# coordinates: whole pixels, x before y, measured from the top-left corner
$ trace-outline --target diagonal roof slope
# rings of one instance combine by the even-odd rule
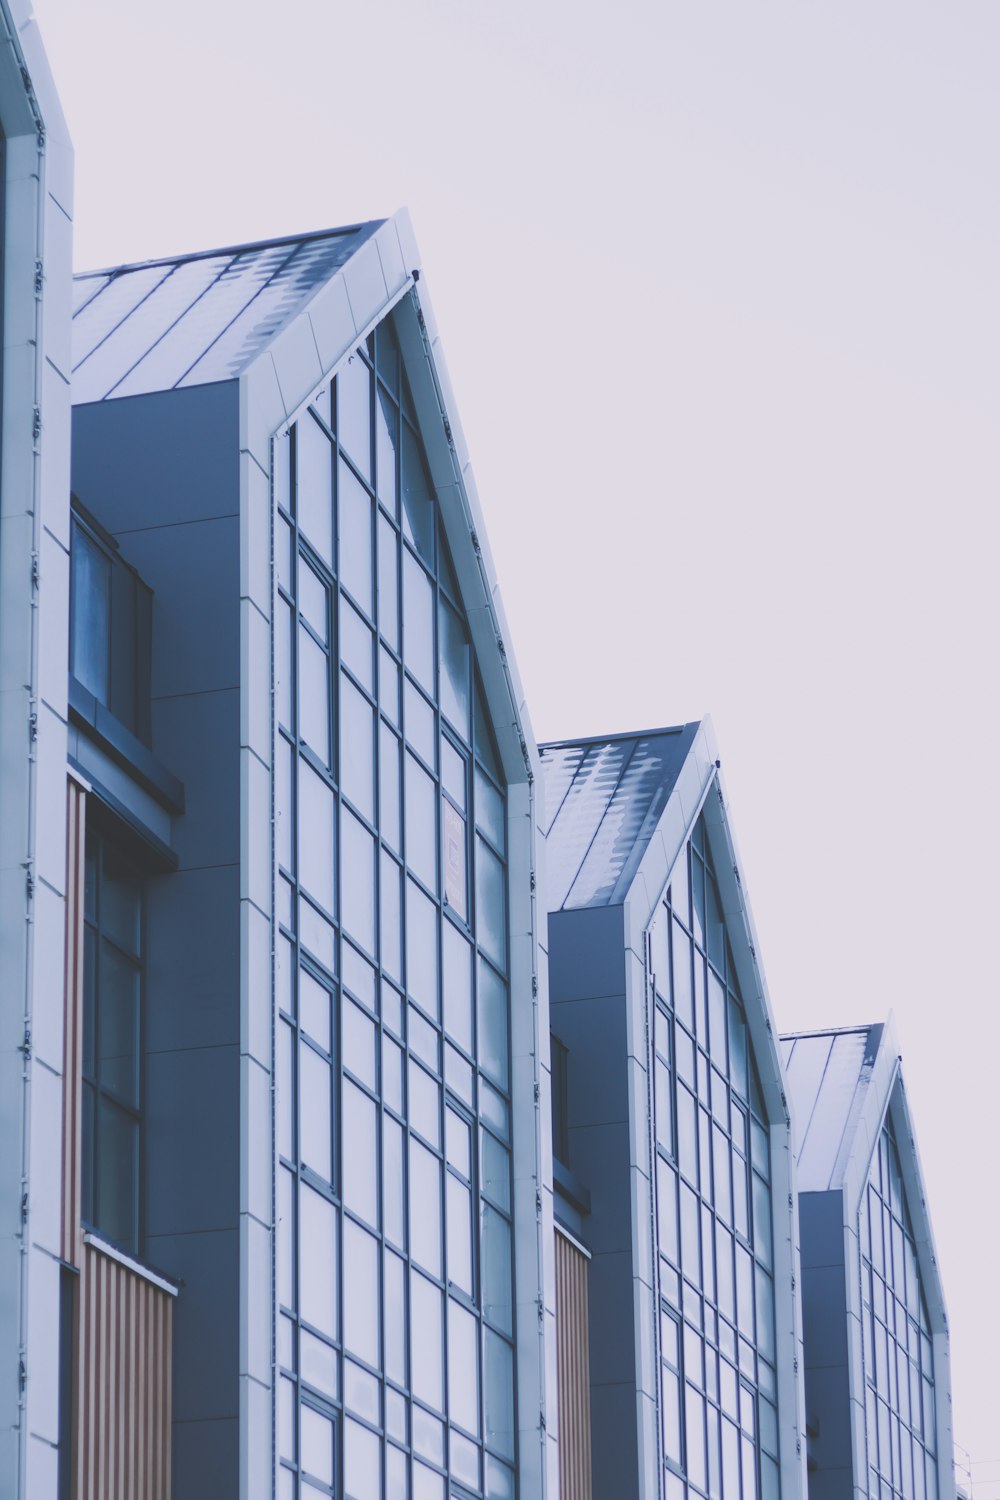
[[[549,910],[616,904],[623,900],[671,794],[699,728],[698,720],[689,724],[626,735],[540,745],[545,799],[546,871]]]
[[[810,1193],[841,1189],[883,1035],[883,1024],[869,1026],[781,1036],[780,1043],[797,1136],[797,1165],[800,1190]]]
[[[383,220],[366,224],[78,275],[74,279],[72,394],[77,404],[234,379],[302,309],[313,294],[339,270],[379,228]]]

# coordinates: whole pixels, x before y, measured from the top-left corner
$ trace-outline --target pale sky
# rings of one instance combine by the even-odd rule
[[[79,270],[411,211],[481,494],[518,660],[539,740],[651,727],[712,713],[777,1020],[787,1030],[896,1017],[952,1327],[955,1434],[977,1462],[975,1500],[1000,1497],[1000,1303],[998,1280],[997,969],[1000,719],[997,708],[998,402],[1000,395],[1000,9],[995,0],[807,0],[507,1],[297,0],[35,0],[76,151],[76,263]]]

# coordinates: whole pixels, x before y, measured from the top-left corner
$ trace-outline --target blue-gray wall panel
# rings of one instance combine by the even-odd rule
[[[181,1282],[174,1323],[174,1493],[188,1497],[238,1494],[239,1082],[240,992],[239,957],[239,387],[234,383],[98,403],[74,409],[72,465],[73,492],[118,540],[123,554],[153,590],[152,751],[185,783],[186,813],[172,824],[179,871],[147,882],[145,934],[147,961],[144,1002],[145,1212],[143,1254]]]
[[[624,914],[621,905],[555,913],[548,918],[551,1026],[568,1050],[568,1129],[571,1172],[591,1191],[591,1213],[582,1218],[581,1235],[592,1254],[589,1283],[589,1319],[594,1500],[614,1500],[637,1492],[636,1373],[631,1222]]]
[[[805,1388],[809,1461],[809,1500],[851,1500],[852,1486],[847,1312],[842,1192],[802,1193],[799,1198]]]

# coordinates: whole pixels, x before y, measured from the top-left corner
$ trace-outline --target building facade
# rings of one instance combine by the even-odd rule
[[[567,1486],[571,1465],[564,1431],[564,1496],[705,1496],[727,1500],[792,1500],[805,1494],[797,1238],[790,1132],[774,1026],[708,722],[642,735],[543,746],[553,1065],[557,1270],[587,1283],[587,1315],[579,1305],[577,1350],[560,1351],[562,1388],[585,1398],[591,1423],[579,1422],[578,1470],[587,1479]]]
[[[896,1037],[890,1021],[883,1025],[784,1036],[781,1043],[795,1119],[801,1234],[810,1500],[902,1496],[909,1500],[951,1499],[956,1492],[953,1452],[948,1322]]]
[[[0,1494],[54,1494],[59,1475],[60,1427],[59,1361],[61,1272],[60,1210],[62,1181],[59,1132],[50,1126],[61,1114],[64,1066],[62,978],[65,918],[66,842],[66,602],[69,562],[69,350],[72,201],[72,150],[29,3],[4,0],[0,4],[0,243],[2,342],[0,377],[0,1069]]]

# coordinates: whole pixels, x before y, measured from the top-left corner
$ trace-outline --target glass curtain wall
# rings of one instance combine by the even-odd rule
[[[654,1086],[662,1443],[667,1500],[698,1495],[720,1500],[777,1500],[779,1493],[770,1170],[766,1119],[703,822],[699,820],[649,932],[649,956],[654,992]]]
[[[393,331],[387,320],[275,448],[276,1004],[278,1495],[337,1494],[361,1500],[442,1500],[448,1495],[514,1496],[515,1443],[505,788],[481,697],[473,653]]]
[[[937,1500],[934,1375],[931,1336],[903,1188],[898,1153],[890,1122],[885,1122],[859,1218],[861,1252],[867,1442],[870,1500]]]

